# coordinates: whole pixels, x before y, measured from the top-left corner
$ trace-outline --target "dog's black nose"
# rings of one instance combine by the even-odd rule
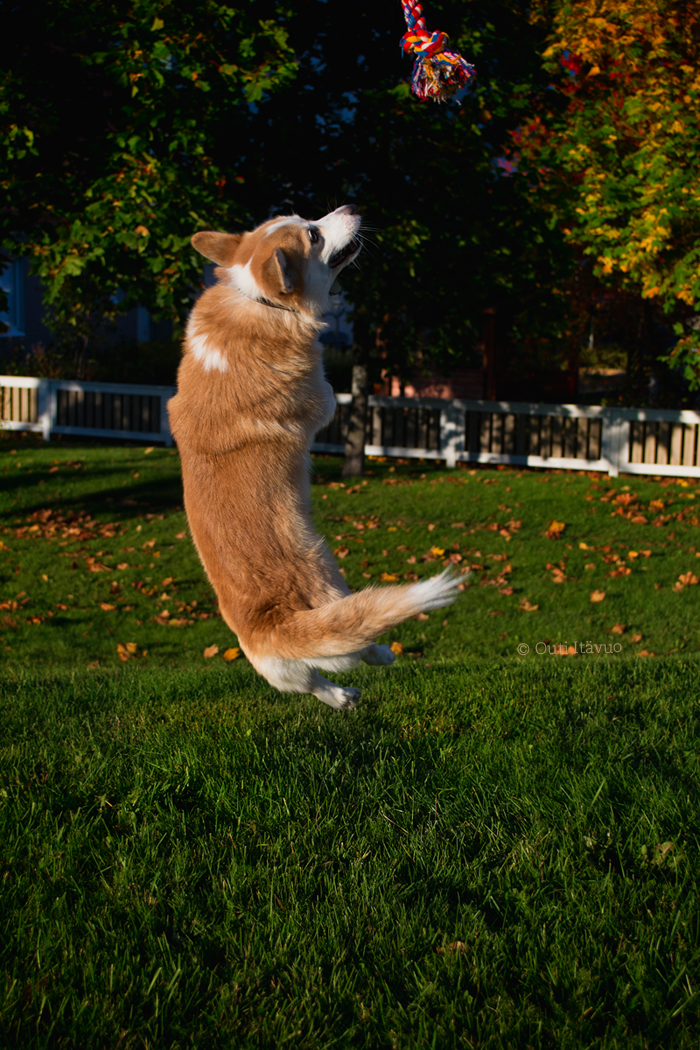
[[[353,204],[346,204],[337,209],[337,211],[343,213],[353,215],[359,214],[359,209],[357,205]]]

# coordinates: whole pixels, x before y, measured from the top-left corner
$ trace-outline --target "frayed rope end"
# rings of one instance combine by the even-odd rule
[[[402,0],[408,30],[401,41],[403,52],[416,54],[412,78],[412,91],[419,99],[431,99],[438,102],[448,101],[470,84],[476,76],[476,68],[464,59],[460,53],[449,47],[449,37],[443,32],[427,32],[420,3],[415,0]]]

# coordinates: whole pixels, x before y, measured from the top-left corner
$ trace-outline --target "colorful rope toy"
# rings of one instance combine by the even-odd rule
[[[419,99],[430,99],[440,102],[447,101],[469,84],[476,75],[475,67],[469,63],[456,51],[449,47],[449,37],[443,32],[428,33],[423,15],[421,4],[416,0],[402,0],[403,11],[408,29],[400,42],[404,53],[415,53],[416,57],[412,77],[412,91]]]

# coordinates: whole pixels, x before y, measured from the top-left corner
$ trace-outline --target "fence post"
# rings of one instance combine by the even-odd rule
[[[622,429],[625,421],[618,415],[614,409],[604,410],[603,416],[602,435],[602,457],[608,461],[608,472],[610,477],[618,477],[621,458],[620,451],[623,438]]]
[[[440,412],[440,450],[441,458],[445,458],[447,468],[454,468],[457,463],[457,458],[459,454],[464,452],[465,442],[464,437],[465,413],[450,400]]]
[[[51,381],[47,379],[41,379],[37,391],[37,421],[40,425],[42,434],[44,441],[49,441],[51,437],[51,412],[50,395]]]

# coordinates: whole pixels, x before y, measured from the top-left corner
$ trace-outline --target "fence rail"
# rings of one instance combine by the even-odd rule
[[[370,396],[365,435],[365,451],[368,455],[443,460],[449,468],[461,461],[602,471],[614,475],[625,473],[700,477],[700,413],[686,410],[631,409],[530,403]],[[80,382],[0,376],[0,427],[12,430],[30,430],[42,433],[47,441],[56,433],[172,443],[166,405],[175,387]],[[330,424],[316,435],[312,451],[343,453],[352,397],[338,393],[336,414]]]
[[[172,444],[166,401],[176,393],[176,387],[101,383],[38,379],[26,377],[0,376],[0,428],[12,430],[28,430],[40,432],[48,441],[54,433],[140,440],[152,440]]]

